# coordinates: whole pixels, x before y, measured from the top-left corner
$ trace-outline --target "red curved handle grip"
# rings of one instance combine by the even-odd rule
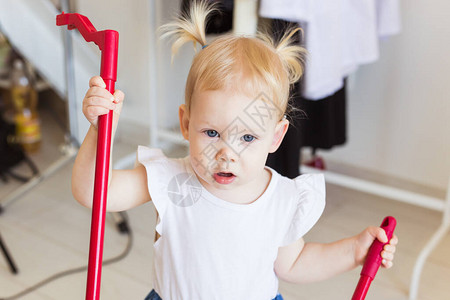
[[[369,250],[363,267],[360,275],[360,279],[353,295],[352,300],[364,300],[373,279],[374,279],[382,261],[381,255],[384,245],[388,244],[392,237],[397,223],[395,217],[387,216],[383,221],[380,227],[384,229],[388,238],[388,243],[382,243],[376,239],[372,244]]]
[[[86,300],[98,300],[100,296],[101,270],[102,264],[104,231],[109,169],[113,112],[110,110],[108,114],[100,116],[98,120],[98,134],[93,202],[91,228],[89,259],[86,292]],[[101,58],[101,66],[100,75],[105,82],[106,88],[109,92],[114,93],[117,74],[118,42],[118,32],[113,30],[106,30],[98,32],[86,16],[78,14],[65,14],[64,12],[56,17],[56,26],[67,25],[69,30],[77,28],[87,42],[93,42],[98,45],[102,53]]]

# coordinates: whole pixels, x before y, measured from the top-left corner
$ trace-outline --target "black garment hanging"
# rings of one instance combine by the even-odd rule
[[[332,95],[319,100],[310,100],[302,98],[300,108],[307,113],[307,119],[301,120],[302,134],[302,147],[310,147],[314,149],[331,149],[332,147],[345,144],[346,140],[346,84],[344,80],[344,86]]]
[[[346,86],[344,81],[344,87],[328,97],[318,100],[310,100],[306,99],[301,96],[301,82],[294,84],[291,93],[291,105],[296,109],[304,112],[291,114],[291,124],[287,133],[279,149],[274,154],[269,154],[266,164],[281,174],[290,178],[295,178],[300,174],[299,169],[299,165],[301,161],[301,147],[310,147],[315,151],[317,149],[330,149],[335,146],[344,144],[346,141]],[[278,38],[288,28],[292,26],[298,26],[298,24],[278,19],[272,20],[272,31],[275,38]],[[300,35],[297,42],[301,43]]]
[[[208,2],[217,3],[216,6],[218,9],[218,11],[212,12],[206,27],[206,34],[218,34],[227,32],[231,30],[232,28],[234,2],[234,0],[208,0]],[[189,9],[192,2],[197,0],[183,0],[181,6],[181,12],[185,13],[189,12]]]
[[[291,87],[290,94],[290,104],[292,108],[292,112],[288,112],[290,124],[287,132],[282,143],[277,151],[274,153],[269,154],[266,165],[272,168],[282,175],[292,178],[299,176],[300,149],[302,145],[302,126],[301,121],[305,116],[301,109],[301,99],[300,90],[301,84],[298,82]],[[278,19],[272,19],[272,34],[275,40],[279,40],[287,29],[294,26],[299,27],[298,23],[289,22]],[[299,33],[293,37],[297,43],[301,43],[302,38]]]

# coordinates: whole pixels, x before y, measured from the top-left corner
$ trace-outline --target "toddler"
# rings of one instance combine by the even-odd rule
[[[202,48],[195,56],[187,79],[184,104],[179,107],[180,132],[189,143],[189,156],[178,159],[169,159],[159,150],[140,146],[137,151],[137,166],[131,170],[111,170],[107,206],[107,211],[121,211],[152,201],[158,214],[156,230],[159,237],[154,243],[154,288],[146,299],[155,300],[209,300],[218,299],[259,300],[283,299],[278,292],[278,280],[300,283],[322,280],[357,267],[363,263],[372,242],[376,239],[387,243],[385,231],[378,227],[368,227],[358,235],[328,244],[305,243],[303,237],[317,221],[325,207],[325,183],[322,175],[302,175],[292,180],[282,176],[265,165],[268,153],[276,152],[290,124],[285,115],[288,105],[290,84],[298,80],[302,73],[303,48],[291,44],[291,38],[299,29],[289,30],[279,42],[275,42],[267,35],[259,34],[257,38],[227,35],[220,36],[208,45],[205,39],[205,24],[207,16],[215,8],[204,2],[195,2],[187,16],[181,16],[177,21],[163,26],[164,36],[174,36],[173,53],[184,43],[190,41],[201,44]],[[93,77],[83,102],[83,112],[91,125],[77,156],[73,170],[72,183],[74,198],[84,206],[92,207],[98,116],[114,110],[113,135],[116,129],[124,97],[122,92],[109,93],[100,77]],[[397,241],[395,236],[382,252],[384,267],[391,268]]]

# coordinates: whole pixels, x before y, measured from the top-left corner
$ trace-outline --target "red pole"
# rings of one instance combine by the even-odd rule
[[[372,281],[375,277],[378,270],[381,264],[382,259],[381,256],[381,252],[383,248],[387,243],[382,243],[376,239],[372,244],[367,255],[366,260],[363,267],[360,275],[360,279],[351,300],[364,300],[369,288]],[[392,217],[388,216],[383,221],[380,227],[384,229],[388,238],[388,244],[391,239],[396,226],[396,219]]]
[[[105,221],[106,205],[108,185],[112,127],[113,119],[113,111],[110,110],[108,114],[100,116],[98,122],[98,135],[93,199],[90,244],[86,292],[86,300],[98,300],[100,296],[101,275]],[[97,32],[87,17],[77,14],[67,14],[63,13],[57,16],[57,25],[68,25],[68,29],[78,29],[87,42],[92,41],[97,44],[102,52],[100,75],[103,79],[109,92],[114,93],[117,74],[118,42],[118,31],[108,30]]]

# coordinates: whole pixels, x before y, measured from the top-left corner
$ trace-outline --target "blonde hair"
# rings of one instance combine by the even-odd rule
[[[216,10],[215,6],[205,1],[195,1],[191,6],[188,14],[181,15],[174,21],[159,28],[165,33],[160,38],[174,36],[175,40],[172,46],[172,57],[176,54],[178,50],[184,43],[192,41],[195,47],[198,42],[203,49],[195,55],[187,79],[185,91],[185,104],[189,111],[194,92],[208,90],[231,89],[235,91],[242,92],[251,97],[255,97],[263,92],[269,96],[271,100],[279,109],[281,118],[288,106],[290,84],[296,82],[303,75],[303,62],[306,52],[303,47],[293,44],[292,38],[301,28],[295,28],[287,31],[279,42],[274,41],[268,33],[258,32],[256,37],[237,36],[229,34],[221,36],[206,45],[205,29],[207,20],[210,13]]]

